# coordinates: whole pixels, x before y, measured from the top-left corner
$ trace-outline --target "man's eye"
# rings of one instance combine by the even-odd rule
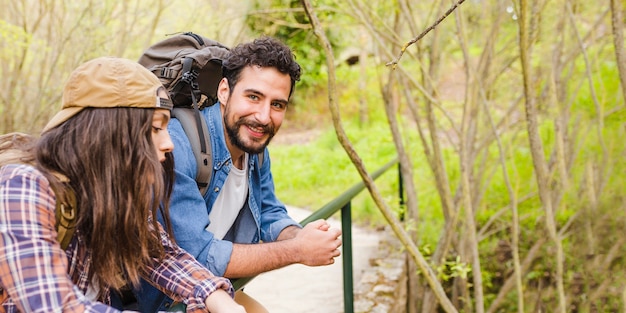
[[[285,109],[286,106],[287,105],[281,102],[273,102],[272,105],[274,107],[277,109],[281,110]]]
[[[254,95],[249,95],[248,97],[252,100],[257,100],[260,98],[258,96]]]

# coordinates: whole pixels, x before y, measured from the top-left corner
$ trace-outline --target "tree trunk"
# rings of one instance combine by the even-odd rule
[[[616,58],[616,62],[620,80],[620,84],[624,101],[626,104],[626,53],[624,47],[624,35],[623,31],[624,27],[623,19],[622,2],[621,0],[610,0],[611,14],[611,22],[613,33],[613,42]]]
[[[527,129],[532,158],[533,162],[540,200],[544,209],[546,224],[549,235],[556,247],[556,280],[559,304],[559,312],[566,313],[566,301],[564,289],[563,276],[564,256],[561,241],[557,234],[554,213],[550,188],[548,181],[549,177],[542,144],[538,129],[539,128],[538,115],[533,92],[534,88],[533,83],[534,78],[531,72],[530,55],[531,48],[530,29],[527,16],[529,12],[528,4],[527,0],[520,0],[519,34],[519,47],[524,89]]]

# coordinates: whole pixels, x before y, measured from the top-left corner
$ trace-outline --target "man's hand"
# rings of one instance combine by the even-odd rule
[[[312,222],[303,227],[292,240],[297,243],[298,263],[310,266],[330,265],[334,263],[334,258],[341,254],[339,249],[341,245],[341,230],[335,228],[331,228],[329,224],[324,220],[320,219]]]
[[[303,228],[292,226],[285,228],[281,233],[277,241],[273,242],[257,244],[234,244],[230,260],[224,276],[230,278],[248,277],[296,263],[312,266],[330,265],[334,263],[334,258],[340,255],[341,239],[340,241],[341,230],[332,227],[324,220],[317,220],[308,224]]]

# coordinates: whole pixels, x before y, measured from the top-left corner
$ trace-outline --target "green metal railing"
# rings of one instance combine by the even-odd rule
[[[325,205],[300,222],[302,226],[319,219],[327,219],[341,209],[342,241],[342,256],[344,291],[344,313],[354,313],[353,273],[352,244],[352,233],[351,200],[365,189],[365,184],[361,181]],[[398,164],[398,159],[395,158],[372,174],[372,179],[376,179],[392,167],[393,165]],[[256,276],[251,277],[241,278],[233,281],[234,289],[239,290]],[[403,204],[402,180],[399,169],[399,187],[400,203]]]

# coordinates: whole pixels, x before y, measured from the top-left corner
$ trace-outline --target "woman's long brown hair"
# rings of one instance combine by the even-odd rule
[[[158,210],[162,210],[166,230],[171,234],[171,228],[168,218],[168,205],[173,183],[173,161],[170,153],[166,162],[159,162],[151,135],[153,110],[137,108],[109,108],[103,109],[87,108],[58,127],[43,134],[36,148],[36,156],[39,166],[45,169],[58,172],[68,177],[76,194],[78,211],[77,233],[93,254],[89,281],[97,284],[101,292],[108,288],[119,289],[129,282],[137,286],[148,265],[164,256],[164,250],[159,238],[156,215]]]

